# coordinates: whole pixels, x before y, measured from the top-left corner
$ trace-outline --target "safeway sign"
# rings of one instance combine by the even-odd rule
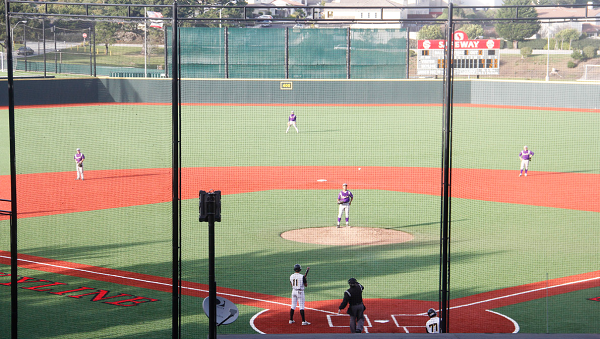
[[[456,31],[454,34],[454,38],[452,42],[454,49],[500,49],[500,39],[488,39],[468,40],[468,36],[464,32],[460,31]],[[418,49],[444,49],[446,44],[446,40],[418,40]]]

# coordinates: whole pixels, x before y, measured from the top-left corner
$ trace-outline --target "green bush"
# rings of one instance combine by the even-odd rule
[[[593,46],[597,48],[600,48],[600,39],[584,38],[586,39],[582,39],[578,40],[572,42],[572,47],[575,49],[582,49],[587,46]]]
[[[532,48],[530,47],[523,47],[522,49],[521,47],[520,53],[522,57],[522,58],[526,58],[532,55]]]
[[[571,55],[571,57],[575,60],[582,60],[583,58],[583,56],[579,50],[574,50]]]
[[[569,68],[575,68],[576,66],[576,64],[572,61],[568,61],[567,66]]]
[[[597,55],[598,48],[593,46],[587,46],[583,48],[583,54],[585,58],[590,59],[596,57]]]

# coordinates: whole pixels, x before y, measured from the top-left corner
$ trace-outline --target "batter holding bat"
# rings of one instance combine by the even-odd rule
[[[346,226],[349,227],[349,206],[351,205],[353,198],[353,194],[347,189],[347,185],[345,182],[343,185],[343,190],[339,194],[337,200],[338,205],[339,203],[339,211],[337,221],[337,226],[339,229],[342,214],[345,210]]]
[[[307,285],[307,275],[309,271],[310,267],[307,268],[305,274],[303,275],[300,273],[301,269],[301,265],[297,264],[293,267],[294,273],[290,277],[290,283],[292,287],[292,294],[291,299],[292,299],[289,324],[294,324],[293,316],[296,308],[298,305],[300,309],[300,313],[302,320],[302,325],[310,325],[310,323],[305,320],[305,314],[304,310],[305,300],[304,290]]]

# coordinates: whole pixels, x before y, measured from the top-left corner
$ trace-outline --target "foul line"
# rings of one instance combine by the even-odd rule
[[[600,277],[596,277],[594,278],[590,278],[582,280],[569,282],[548,287],[544,287],[526,291],[511,294],[503,296],[492,298],[485,300],[470,303],[462,305],[450,307],[450,309],[455,309],[480,304],[488,302],[507,298],[520,295],[531,293],[544,290],[576,284],[586,282],[600,279]]]
[[[164,283],[157,281],[148,280],[124,276],[106,273],[71,267],[53,264],[18,258],[18,261],[41,265],[57,268],[81,272],[91,274],[106,276],[121,279],[165,286],[172,287],[172,284]],[[280,302],[256,298],[240,295],[221,292],[216,293],[222,296],[227,296],[261,302],[285,306],[289,306],[289,304]],[[184,286],[182,284],[181,289],[199,292],[209,293],[209,290]],[[332,314],[337,314],[334,312],[307,307],[305,309]],[[0,255],[0,258],[10,259],[10,256]]]

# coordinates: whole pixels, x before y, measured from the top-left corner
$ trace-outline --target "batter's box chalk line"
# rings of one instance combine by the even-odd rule
[[[349,327],[348,322],[344,325],[334,325],[333,322],[333,317],[349,317],[349,315],[345,314],[338,314],[332,315],[328,314],[327,317],[328,325],[333,328],[336,327]],[[369,317],[365,314],[364,317],[365,317],[364,328],[364,333],[369,333],[368,330],[369,327],[372,327]]]

